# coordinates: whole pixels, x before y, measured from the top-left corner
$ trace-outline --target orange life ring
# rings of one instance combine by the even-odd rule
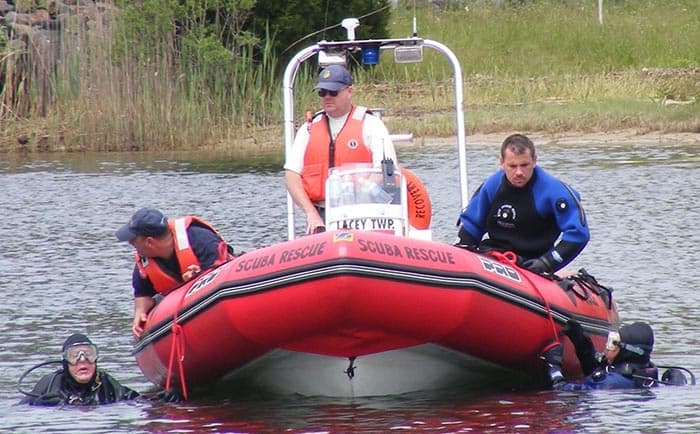
[[[405,168],[400,168],[401,172],[405,178],[407,184],[408,218],[409,224],[417,230],[429,229],[432,215],[432,209],[429,195],[425,186],[415,173]]]

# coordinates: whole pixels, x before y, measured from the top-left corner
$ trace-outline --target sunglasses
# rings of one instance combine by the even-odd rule
[[[336,97],[339,93],[340,92],[346,88],[343,88],[337,91],[324,89],[319,89],[317,93],[318,93],[319,97],[324,97],[328,95],[332,97]]]
[[[98,356],[98,352],[97,348],[93,345],[87,345],[89,346],[70,347],[64,351],[63,355],[63,359],[72,365],[76,365],[80,360],[81,358],[85,358],[88,363],[93,364],[97,362]]]

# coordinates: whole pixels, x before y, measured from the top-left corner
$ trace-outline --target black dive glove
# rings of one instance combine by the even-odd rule
[[[459,225],[458,235],[458,239],[454,245],[458,247],[473,251],[477,251],[478,244],[477,240],[473,237],[466,231],[462,225]]]
[[[61,404],[65,401],[64,397],[60,394],[56,393],[48,393],[35,398],[31,401],[31,405],[46,406],[56,406]]]
[[[563,356],[563,349],[561,344],[557,343],[541,355],[541,358],[545,363],[548,375],[552,385],[554,386],[564,381],[564,377],[561,371],[561,368]]]
[[[579,253],[585,244],[564,241],[560,241],[555,248],[539,257],[522,261],[521,267],[530,269],[531,271],[542,274],[543,273],[552,273],[560,268],[564,264],[568,263],[572,259]]]
[[[184,398],[180,392],[177,388],[173,388],[170,390],[164,390],[159,392],[153,399],[164,403],[179,403],[184,402]]]
[[[596,368],[598,364],[593,344],[589,336],[586,335],[582,327],[576,320],[569,319],[561,332],[568,337],[574,346],[576,353],[584,375],[590,375]]]
[[[551,262],[546,256],[542,256],[542,257],[531,259],[526,260],[522,263],[522,267],[530,270],[536,273],[542,274],[545,273],[550,273],[554,270]]]

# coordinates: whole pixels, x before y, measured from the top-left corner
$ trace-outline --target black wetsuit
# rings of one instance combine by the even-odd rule
[[[126,400],[132,400],[139,397],[139,393],[121,384],[110,375],[98,369],[93,380],[86,384],[77,383],[65,369],[60,369],[42,377],[32,390],[31,395],[24,398],[20,403],[32,405],[91,405],[108,404]]]
[[[486,180],[475,193],[460,217],[460,243],[490,249],[513,252],[523,259],[546,257],[554,272],[562,268],[577,256],[589,241],[590,235],[579,194],[571,187],[548,174],[537,165],[531,179],[524,187],[520,188],[511,185],[502,170],[495,173]],[[560,235],[562,239],[554,246]],[[487,233],[487,238],[481,239]]]

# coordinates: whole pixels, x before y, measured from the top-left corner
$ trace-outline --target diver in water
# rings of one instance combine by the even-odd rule
[[[144,396],[134,390],[122,385],[109,374],[97,367],[98,355],[98,350],[88,337],[77,332],[67,338],[62,347],[62,360],[43,363],[32,368],[19,378],[18,390],[27,396],[19,402],[22,404],[52,406],[59,405],[95,405],[106,404],[137,399]],[[46,375],[40,379],[31,392],[25,392],[20,387],[22,381],[27,374],[39,367],[59,362],[63,366],[54,372]],[[156,399],[166,402],[173,402],[181,400],[179,394],[165,391],[158,394]]]
[[[562,331],[573,343],[585,378],[580,382],[568,382],[561,373],[562,355],[562,345],[558,343],[542,355],[553,388],[559,390],[575,390],[645,388],[655,387],[660,384],[669,385],[684,385],[689,383],[684,373],[688,373],[694,386],[695,380],[693,374],[685,368],[675,367],[661,367],[654,364],[650,358],[654,343],[654,335],[650,324],[639,322],[621,326],[617,332],[613,331],[609,333],[604,352],[596,354],[590,337],[586,335],[578,322],[569,320]],[[659,368],[666,369],[659,380]]]

